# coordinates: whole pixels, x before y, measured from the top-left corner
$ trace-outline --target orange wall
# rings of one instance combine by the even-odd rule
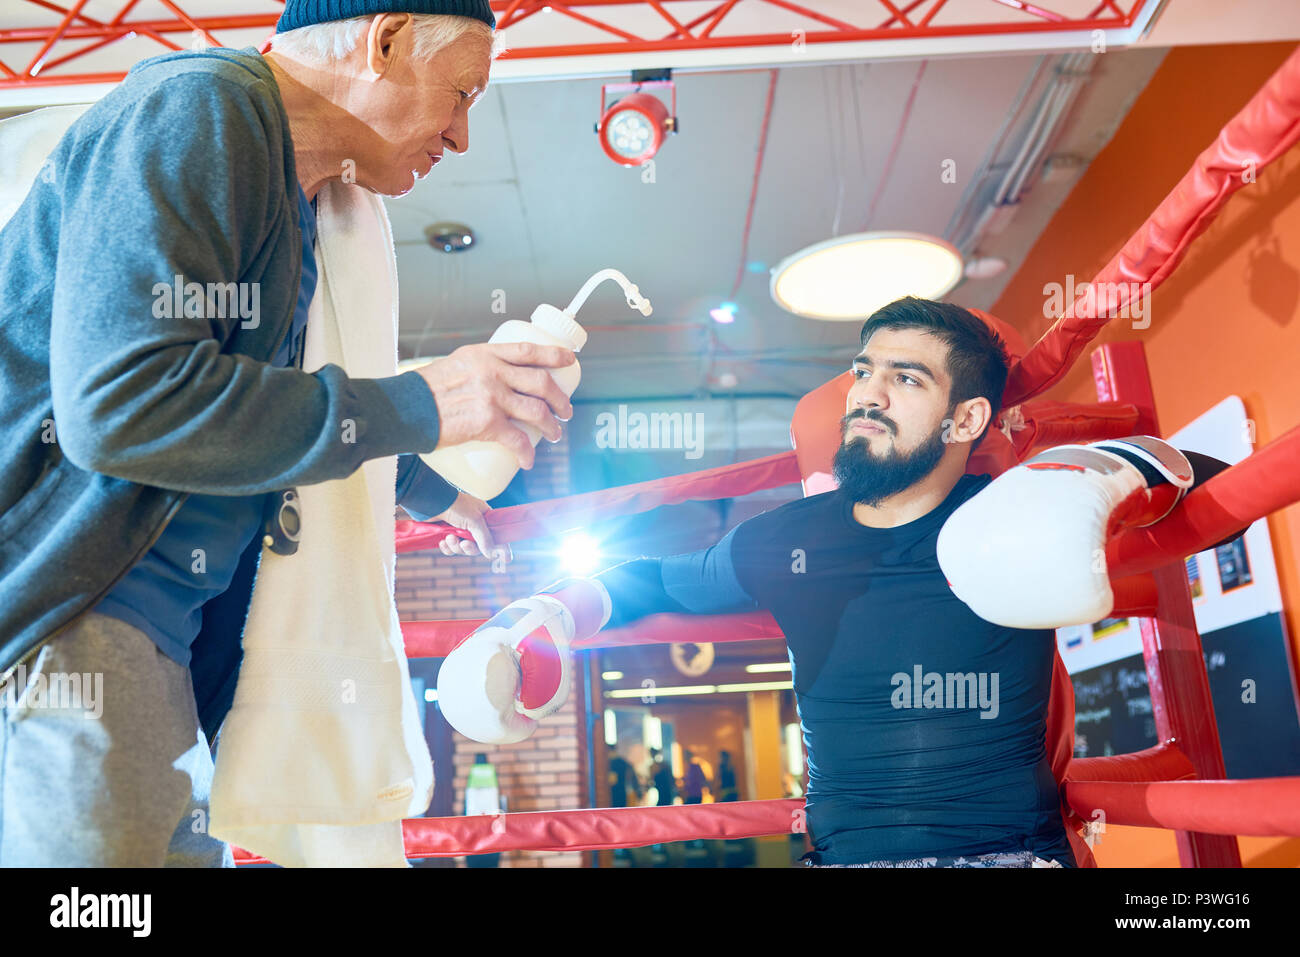
[[[1175,432],[1229,394],[1239,394],[1255,423],[1258,448],[1300,423],[1300,307],[1300,149],[1292,149],[1236,194],[1215,223],[1195,241],[1176,273],[1151,297],[1151,326],[1139,332],[1126,320],[1114,320],[1094,341],[1142,340],[1156,391],[1158,417],[1163,434]],[[1091,164],[992,310],[1035,341],[1052,323],[1043,316],[1045,283],[1064,283],[1067,272],[1086,282],[1104,266],[1188,169],[1196,157],[1295,47],[1289,43],[1181,48],[1171,51],[1109,144]],[[1113,827],[1096,849],[1102,866],[1178,866],[1172,831]],[[1287,622],[1293,643],[1300,634],[1300,506],[1293,506],[1269,517]],[[1259,866],[1300,866],[1300,839],[1241,838],[1239,842],[1244,864]],[[1088,402],[1097,400],[1086,351],[1069,375],[1044,396],[1053,400]]]

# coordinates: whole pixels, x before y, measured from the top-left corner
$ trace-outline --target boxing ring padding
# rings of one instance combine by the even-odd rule
[[[1079,782],[1104,782],[1127,783],[1157,781],[1175,781],[1196,779],[1196,771],[1189,759],[1173,743],[1162,743],[1139,751],[1126,754],[1072,759],[1066,777],[1066,783]],[[1082,815],[1088,819],[1096,805],[1086,805],[1088,813]]]
[[[1300,836],[1300,777],[1240,780],[1145,781],[1135,782],[1066,782],[1065,791],[1072,807],[1083,814],[1088,807],[1104,809],[1106,824],[1161,828],[1183,833],[1208,834],[1235,842],[1235,836]]]

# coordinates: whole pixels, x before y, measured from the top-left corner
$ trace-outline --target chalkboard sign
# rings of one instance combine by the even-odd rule
[[[1297,717],[1282,616],[1275,613],[1219,629],[1202,638],[1209,682],[1225,761],[1226,773],[1229,779],[1300,775],[1300,724]]]
[[[1244,778],[1300,775],[1300,733],[1287,658],[1281,637],[1282,617],[1276,613],[1226,627],[1202,637],[1203,651],[1228,778]],[[1138,653],[1072,674],[1075,696],[1075,757],[1092,757],[1135,752],[1158,744],[1143,655]]]
[[[1072,675],[1075,695],[1075,757],[1094,757],[1130,753],[1150,747],[1158,743],[1143,656],[1138,654]]]

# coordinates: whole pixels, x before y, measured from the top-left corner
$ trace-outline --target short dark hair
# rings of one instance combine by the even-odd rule
[[[877,310],[863,323],[859,341],[864,348],[872,334],[881,329],[919,329],[935,336],[948,346],[947,368],[951,379],[949,405],[981,396],[989,401],[992,411],[989,424],[971,446],[972,454],[994,425],[1001,410],[1003,392],[1006,387],[1010,362],[1005,343],[989,325],[968,310],[956,305],[908,296],[897,300]]]

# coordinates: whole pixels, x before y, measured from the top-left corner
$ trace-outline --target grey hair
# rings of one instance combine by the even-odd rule
[[[313,24],[274,35],[271,42],[272,50],[306,62],[319,63],[345,58],[354,50],[369,27],[375,14],[350,19]],[[478,36],[491,44],[491,56],[494,60],[505,48],[501,36],[484,22],[468,17],[452,15],[413,14],[414,57],[418,60],[427,60],[465,35]]]

